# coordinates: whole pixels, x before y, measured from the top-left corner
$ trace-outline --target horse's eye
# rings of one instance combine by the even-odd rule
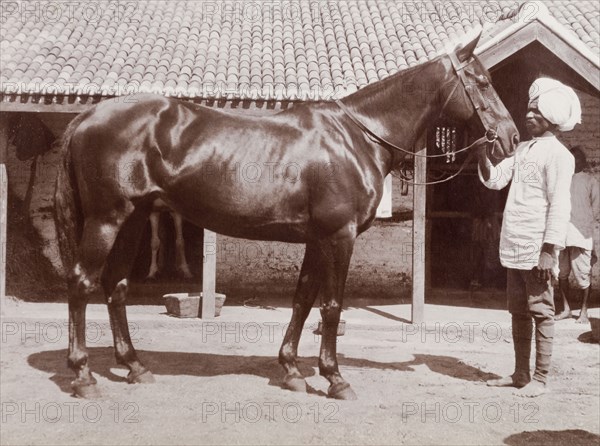
[[[488,78],[487,77],[483,75],[479,75],[478,77],[477,75],[477,81],[480,86],[484,87],[488,87],[490,83]]]

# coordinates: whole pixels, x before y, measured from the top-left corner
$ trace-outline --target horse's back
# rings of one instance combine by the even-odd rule
[[[315,230],[333,231],[356,219],[356,214],[370,214],[362,204],[372,201],[373,187],[364,184],[369,164],[353,145],[352,137],[341,127],[337,126],[332,106],[306,104],[286,112],[260,117],[229,113],[151,94],[140,94],[101,102],[88,112],[74,135],[75,146],[73,156],[78,161],[80,178],[98,177],[97,187],[86,189],[88,203],[102,201],[107,192],[112,201],[160,198],[185,217],[198,225],[231,235],[252,238],[303,241]],[[105,201],[98,206],[109,207],[111,203]]]

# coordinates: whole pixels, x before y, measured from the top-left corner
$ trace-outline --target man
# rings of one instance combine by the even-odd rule
[[[507,293],[508,309],[512,317],[512,331],[515,356],[515,370],[512,375],[487,382],[491,386],[509,386],[517,388],[515,395],[533,398],[544,393],[551,359],[554,331],[554,305],[551,277],[558,274],[558,251],[564,248],[570,212],[570,186],[574,168],[574,159],[566,147],[560,143],[554,135],[556,131],[570,131],[581,119],[581,110],[578,98],[572,89],[555,80],[541,77],[533,83],[529,91],[529,102],[525,126],[533,139],[519,144],[513,157],[505,159],[495,165],[490,160],[485,149],[479,152],[479,173],[481,181],[490,189],[501,189],[511,183],[503,217],[500,245],[500,259],[503,266],[507,268]],[[533,380],[530,374],[530,360],[533,319],[535,323],[536,359]]]
[[[577,287],[581,290],[582,304],[577,323],[589,323],[587,312],[587,303],[590,291],[591,270],[595,260],[593,232],[595,224],[600,222],[600,185],[596,179],[584,170],[588,165],[584,151],[577,145],[571,151],[575,159],[575,174],[572,179],[571,188],[571,216],[566,241],[566,247],[561,253],[559,259],[559,288],[563,302],[563,311],[554,318],[560,320],[572,317],[569,301],[569,276],[572,270]]]

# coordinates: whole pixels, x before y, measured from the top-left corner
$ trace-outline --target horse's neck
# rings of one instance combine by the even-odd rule
[[[441,85],[445,82],[448,75],[448,67],[443,63],[443,59],[437,59],[416,68],[401,72],[381,81],[371,85],[343,99],[344,104],[355,114],[366,127],[376,135],[403,149],[412,150],[417,138],[422,134],[433,119],[440,114],[438,96],[438,91]]]

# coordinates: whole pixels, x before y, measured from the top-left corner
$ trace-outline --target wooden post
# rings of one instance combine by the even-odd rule
[[[435,186],[427,186],[426,201],[425,205],[426,209],[426,221],[425,226],[426,228],[423,254],[425,263],[425,293],[430,292],[431,286],[432,256],[430,255],[432,247],[432,228],[433,230],[432,216],[427,211],[427,203],[431,203],[432,198],[435,190]]]
[[[202,301],[200,318],[204,319],[212,319],[215,317],[216,285],[216,233],[208,230],[204,228],[203,253],[202,291]]]
[[[382,198],[377,209],[376,214],[376,218],[392,218],[392,175],[388,174],[384,180],[384,185]]]
[[[426,211],[426,194],[427,190],[425,185],[413,185],[413,247],[412,251],[413,259],[412,270],[413,274],[412,281],[413,282],[412,293],[411,319],[412,323],[420,323],[424,321],[425,281],[425,261]],[[415,150],[414,171],[414,179],[415,183],[421,183],[426,182],[427,173],[426,164],[426,159],[423,155],[427,155],[426,142],[426,138],[422,137],[417,140]]]

